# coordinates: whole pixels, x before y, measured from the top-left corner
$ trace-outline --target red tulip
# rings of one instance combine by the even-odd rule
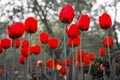
[[[67,58],[64,63],[67,67],[70,67],[70,60],[71,59]]]
[[[4,52],[3,51],[2,45],[0,41],[0,53]]]
[[[57,59],[56,64],[61,65],[62,65],[62,63],[59,59],[58,61]]]
[[[1,41],[2,48],[6,49],[10,48],[11,42],[11,40],[7,38],[3,38]]]
[[[3,70],[5,69],[0,69],[0,75],[3,75],[5,71]]]
[[[23,47],[21,50],[21,55],[25,57],[28,57],[28,47]]]
[[[33,77],[32,80],[38,80],[37,77]]]
[[[34,54],[34,46],[30,46],[30,55]]]
[[[42,32],[40,35],[40,42],[44,44],[48,43],[49,36],[46,32]]]
[[[106,48],[100,48],[99,50],[99,54],[100,56],[104,56],[106,52]]]
[[[79,36],[79,32],[78,28],[76,24],[71,24],[69,29],[68,32],[68,37],[71,38],[75,38]]]
[[[42,66],[43,63],[44,62],[40,60],[36,63],[40,66]]]
[[[69,38],[68,40],[68,44],[71,48],[73,43],[73,46],[79,46],[80,44],[80,37],[78,35],[78,37],[71,39],[73,38]]]
[[[16,22],[10,26],[8,26],[8,34],[11,39],[15,39],[21,37],[23,34],[25,30],[25,29],[24,25],[20,22]]]
[[[15,72],[17,69],[16,65],[13,69]]]
[[[113,38],[109,36],[110,37],[104,38],[104,42],[103,40],[104,44],[105,48],[106,47],[110,46],[108,47],[112,47],[114,43]]]
[[[78,50],[77,52],[78,60],[80,63],[80,56],[83,56],[81,57],[83,60],[83,58],[86,54],[85,50]]]
[[[25,47],[29,47],[29,41],[28,40],[24,40],[22,43],[22,48]]]
[[[100,66],[100,70],[104,71],[105,69],[105,67],[102,63]]]
[[[34,45],[33,49],[33,53],[36,55],[40,53],[42,49],[39,45]]]
[[[51,59],[49,59],[46,63],[46,67],[52,68],[54,64],[53,60]]]
[[[55,38],[50,38],[48,41],[48,46],[53,49],[58,47],[59,43],[59,39]]]
[[[66,69],[67,68],[63,67],[60,69],[60,72],[62,75],[63,78],[66,73]]]
[[[77,63],[78,68],[79,67],[81,66],[80,61],[77,62]]]
[[[112,21],[110,15],[106,13],[103,13],[99,18],[99,22],[101,29],[107,29],[111,27],[112,23]]]
[[[64,6],[61,11],[59,15],[60,21],[64,23],[71,23],[75,15],[74,10],[70,4],[68,4]]]
[[[73,62],[76,63],[77,61],[76,57],[73,57]]]
[[[58,64],[60,66],[62,66],[62,62],[59,60],[57,60],[55,64],[55,68],[57,68]]]
[[[36,19],[32,17],[28,17],[25,21],[25,27],[27,32],[30,33],[35,33],[37,30],[37,20]]]
[[[14,46],[14,44],[16,48],[19,48],[20,46],[20,39],[18,38],[16,39],[14,40],[16,41],[12,40],[12,46]]]
[[[71,48],[72,47],[73,41],[73,39],[72,38],[68,38],[68,44]]]
[[[74,46],[79,46],[80,44],[80,37],[79,36],[73,39]]]
[[[87,56],[89,56],[90,60],[94,59],[95,57],[94,53],[91,53]]]
[[[83,58],[83,62],[84,62],[88,64],[90,64],[90,57],[87,55],[86,54]]]
[[[19,58],[19,62],[22,64],[26,63],[25,62],[25,57],[21,56]]]
[[[86,53],[85,50],[78,50],[77,53],[78,58],[80,58],[80,55],[82,55],[82,57],[85,56]]]
[[[77,22],[77,25],[80,30],[87,31],[89,28],[90,21],[90,17],[86,14],[83,15],[82,14]]]

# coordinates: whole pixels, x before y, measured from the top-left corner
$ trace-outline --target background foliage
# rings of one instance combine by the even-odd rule
[[[43,31],[45,31],[49,33],[51,37],[55,37],[59,38],[61,42],[59,47],[56,51],[56,58],[61,59],[62,59],[63,47],[63,42],[62,44],[63,36],[63,27],[65,27],[60,21],[58,15],[60,11],[60,10],[64,5],[69,3],[70,4],[74,7],[76,15],[74,19],[73,23],[76,23],[77,20],[81,14],[86,13],[90,15],[91,19],[91,23],[90,28],[88,32],[83,34],[83,38],[82,39],[83,43],[82,48],[86,50],[88,54],[94,52],[97,57],[98,57],[99,48],[103,46],[102,43],[104,42],[102,41],[105,35],[105,32],[99,28],[98,18],[104,11],[108,12],[111,16],[113,21],[113,24],[111,29],[109,29],[109,35],[113,36],[114,38],[115,43],[114,46],[111,50],[111,54],[114,55],[119,54],[120,52],[120,44],[118,40],[119,37],[118,34],[120,31],[120,27],[119,29],[120,23],[118,19],[118,14],[119,10],[120,2],[119,0],[113,0],[107,1],[109,0],[103,0],[101,4],[99,0],[58,0],[11,0],[13,1],[9,0],[3,1],[5,0],[0,0],[0,39],[4,37],[7,37],[7,29],[8,25],[16,21],[19,21],[24,22],[25,19],[29,16],[33,16],[38,19],[39,23],[39,28],[37,33],[33,36],[32,37],[32,44],[36,44],[36,43],[40,44],[39,39],[39,34]],[[46,53],[48,53],[48,57],[50,57],[49,54],[51,54],[51,50],[46,50]],[[42,54],[43,56],[42,52],[38,57],[37,55],[37,59],[42,59]],[[22,40],[27,38],[27,35],[25,34],[22,39]],[[70,50],[68,47],[68,56],[70,51]],[[12,49],[8,52],[12,53]],[[8,58],[9,60],[9,55],[13,55],[9,53]],[[19,52],[18,50],[18,54],[19,56]],[[16,55],[15,55],[16,57],[18,56]],[[33,57],[36,58],[36,56]],[[78,49],[80,48],[75,48]],[[66,43],[67,45],[67,42]]]

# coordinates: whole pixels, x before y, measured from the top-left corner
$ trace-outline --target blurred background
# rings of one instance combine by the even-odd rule
[[[103,39],[106,35],[106,31],[105,31],[101,29],[100,30],[98,18],[103,12],[107,12],[111,16],[112,20],[112,26],[109,30],[109,35],[113,37],[114,39],[114,47],[112,47],[110,51],[113,56],[118,55],[119,55],[120,51],[120,8],[120,1],[118,0],[0,0],[0,39],[2,39],[4,37],[8,37],[7,32],[7,27],[14,22],[19,21],[24,23],[25,19],[30,16],[32,16],[36,18],[39,22],[38,27],[39,27],[37,33],[35,34],[33,34],[31,44],[39,44],[42,46],[44,46],[40,43],[39,38],[39,34],[44,31],[48,33],[52,37],[56,37],[60,39],[60,46],[55,50],[56,58],[58,59],[62,59],[63,57],[63,30],[66,25],[63,24],[59,19],[59,13],[62,7],[67,4],[71,4],[73,7],[75,11],[75,17],[72,23],[76,23],[81,14],[85,14],[84,13],[88,14],[91,18],[90,29],[86,32],[83,33],[82,42],[82,49],[86,50],[87,53],[95,53],[96,57],[100,57],[98,56],[99,48],[102,47],[103,47]],[[45,52],[46,50],[46,52],[49,59],[51,54],[51,50],[49,50],[46,46]],[[36,57],[35,55],[34,58],[35,59],[43,59],[43,52],[41,52],[41,54]],[[9,49],[8,52],[9,52],[7,57],[9,61],[9,57],[14,56],[9,53],[12,53],[12,49]],[[27,34],[25,34],[22,38],[21,40],[28,39]],[[17,58],[20,53],[18,48],[16,55],[13,55]],[[67,54],[69,57],[70,48],[67,46]],[[78,47],[76,47],[76,50],[80,48]],[[67,41],[66,44],[67,45]]]

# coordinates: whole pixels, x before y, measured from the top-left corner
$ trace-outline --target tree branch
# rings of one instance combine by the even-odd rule
[[[49,25],[46,18],[47,16],[47,12],[46,13],[46,15],[44,11],[45,11],[47,10],[43,10],[42,8],[43,7],[39,5],[37,0],[34,0],[33,4],[34,4],[33,12],[34,10],[34,12],[37,11],[37,13],[41,20],[44,24],[49,34],[53,37],[54,37],[54,34]],[[39,13],[40,10],[42,14]],[[44,18],[42,18],[43,15]],[[47,5],[47,4],[46,3],[46,5]]]

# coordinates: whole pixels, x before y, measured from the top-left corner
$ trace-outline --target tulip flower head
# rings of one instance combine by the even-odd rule
[[[55,63],[55,68],[59,67],[57,66],[62,66],[62,62],[59,60],[58,59]]]
[[[73,39],[72,38],[68,38],[68,46],[72,47],[73,41]]]
[[[25,60],[26,60],[24,56],[20,56],[19,58],[19,62],[22,64],[25,64]]]
[[[59,44],[59,39],[57,38],[50,38],[48,41],[48,46],[53,49],[57,48]]]
[[[66,73],[66,68],[64,67],[63,66],[60,70],[60,72],[62,76],[63,78]]]
[[[49,36],[46,32],[42,32],[40,35],[40,42],[44,44],[48,43]]]
[[[10,26],[8,26],[8,34],[11,39],[16,39],[21,37],[24,33],[25,29],[24,25],[20,22],[16,22],[14,23]]]
[[[34,54],[34,46],[30,46],[30,55]]]
[[[80,61],[77,61],[77,66],[80,67],[81,66]]]
[[[61,22],[66,23],[71,23],[75,15],[74,10],[70,4],[68,4],[64,6],[61,10],[59,16]]]
[[[40,53],[42,49],[41,46],[37,45],[34,45],[33,48],[33,53],[36,55]]]
[[[17,69],[17,67],[15,65],[13,69],[15,72]]]
[[[28,57],[28,47],[23,47],[21,50],[21,55],[25,57]]]
[[[12,46],[16,45],[14,46],[17,48],[21,47],[20,46],[20,39],[18,38],[14,40],[12,40]]]
[[[67,58],[64,63],[66,65],[64,66],[70,67],[70,58]]]
[[[112,24],[112,20],[109,14],[105,13],[103,13],[99,18],[99,22],[101,30],[102,29],[106,29],[110,28]]]
[[[77,61],[76,57],[73,57],[73,62],[76,63]]]
[[[86,54],[83,58],[83,62],[84,62],[88,64],[90,64],[90,57],[87,55]]]
[[[42,66],[43,62],[44,61],[40,60],[36,63],[40,66]]]
[[[32,80],[38,80],[37,77],[32,77]]]
[[[83,56],[81,57],[85,56],[86,53],[85,50],[78,50],[77,53],[78,59],[80,56],[81,55]]]
[[[79,36],[79,32],[78,28],[76,24],[71,24],[69,29],[68,30],[68,37],[71,38],[75,38]]]
[[[1,41],[2,48],[6,49],[10,48],[11,42],[11,40],[7,38],[3,38]]]
[[[53,68],[54,64],[53,60],[51,59],[49,59],[46,63],[46,67],[51,68]]]
[[[80,37],[79,36],[73,39],[74,46],[79,46],[80,44]]]
[[[89,28],[90,22],[90,18],[87,14],[83,14],[83,16],[82,14],[77,22],[77,25],[79,29],[83,31],[87,31]]]
[[[37,31],[37,26],[38,28],[37,23],[38,23],[36,19],[32,17],[28,17],[25,21],[25,28],[26,32],[31,33],[36,33]]]
[[[2,45],[0,41],[0,53],[4,52],[3,51]]]
[[[71,48],[73,43],[73,46],[79,46],[80,44],[80,37],[78,35],[78,37],[71,39],[73,38],[69,38],[68,40],[68,44]]]
[[[29,42],[26,38],[26,40],[23,40],[22,44],[22,48],[25,47],[29,47]]]
[[[89,56],[90,60],[94,59],[95,57],[94,53],[91,53],[87,56]]]
[[[99,54],[101,57],[105,55],[106,51],[106,48],[103,47],[99,49]]]
[[[109,47],[107,46],[112,47],[114,43],[114,42],[112,37],[110,36],[106,37],[108,38],[104,38],[103,45],[104,43],[104,47]]]
[[[4,74],[5,70],[4,72],[4,69],[0,69],[0,76]]]

